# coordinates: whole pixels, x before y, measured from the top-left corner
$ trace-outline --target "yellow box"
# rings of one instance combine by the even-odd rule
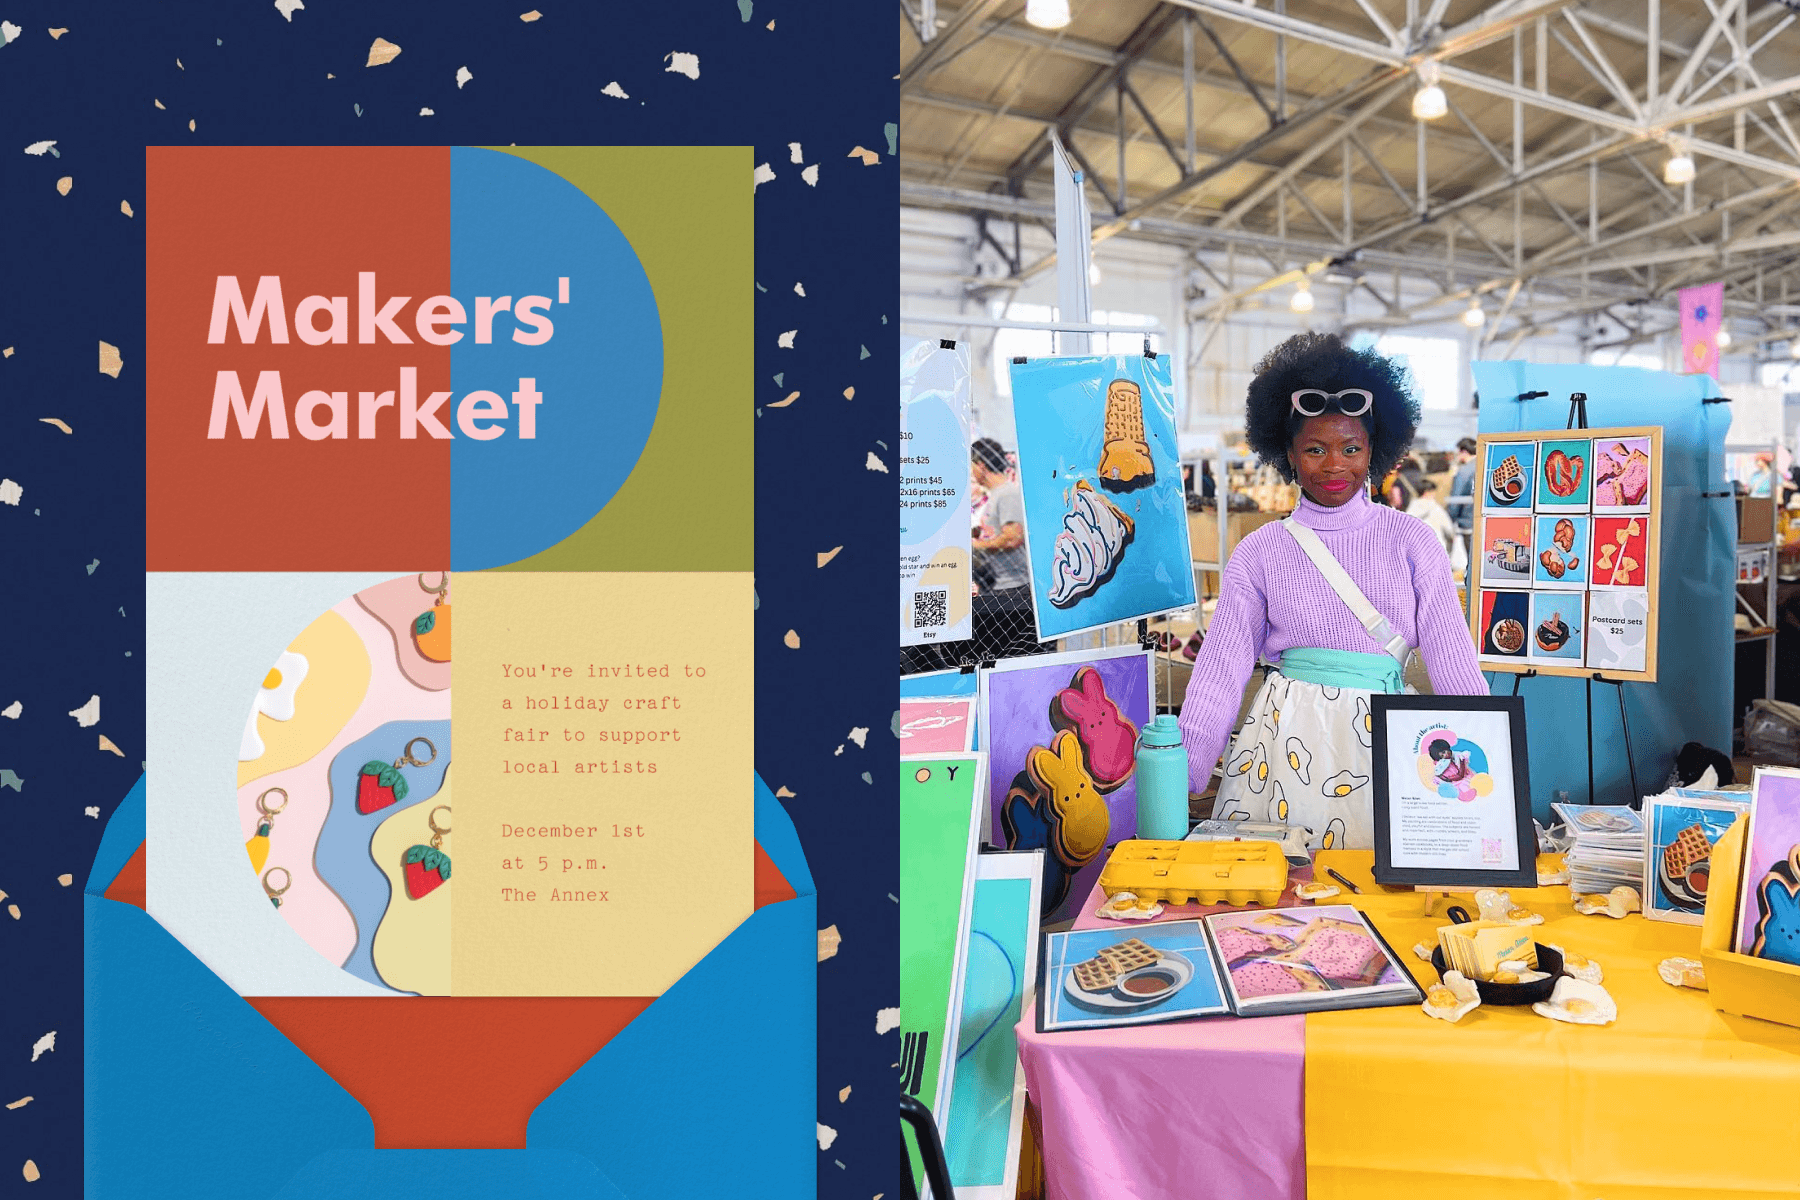
[[[1109,896],[1128,890],[1142,899],[1178,905],[1191,903],[1277,906],[1287,883],[1288,864],[1279,844],[1267,841],[1167,841],[1129,840],[1118,843],[1099,877],[1102,890]]]
[[[1800,967],[1733,952],[1741,876],[1746,853],[1747,817],[1740,817],[1712,849],[1710,882],[1701,932],[1701,954],[1713,1006],[1726,1013],[1800,1026]]]

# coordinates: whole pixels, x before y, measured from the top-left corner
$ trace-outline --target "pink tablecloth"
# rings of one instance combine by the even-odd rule
[[[1040,1116],[1048,1200],[1302,1200],[1306,1191],[1304,1128],[1304,1017],[1212,1018],[1126,1028],[1038,1034],[1033,1012],[1016,1027],[1030,1097]],[[1104,898],[1097,886],[1073,927],[1080,929],[1123,925],[1091,915]],[[1170,907],[1159,920],[1194,919],[1220,907]]]

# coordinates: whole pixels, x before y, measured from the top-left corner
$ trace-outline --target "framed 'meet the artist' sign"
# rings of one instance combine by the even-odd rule
[[[1616,680],[1656,680],[1663,467],[1661,428],[1648,426],[1486,434],[1478,438],[1474,544],[1468,580],[1470,629],[1483,669],[1575,676],[1602,674]]]

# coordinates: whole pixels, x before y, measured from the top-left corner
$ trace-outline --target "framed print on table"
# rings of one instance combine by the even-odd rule
[[[1523,698],[1516,697],[1379,695],[1372,697],[1375,860],[1374,877],[1383,884],[1459,887],[1536,887],[1536,841],[1532,824]]]

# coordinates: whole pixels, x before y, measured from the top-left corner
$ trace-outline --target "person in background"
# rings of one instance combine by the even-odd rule
[[[1428,477],[1424,477],[1419,484],[1419,495],[1407,508],[1406,513],[1423,521],[1437,534],[1447,553],[1451,551],[1457,535],[1457,530],[1446,509],[1436,498],[1436,483]]]
[[[1263,525],[1246,536],[1225,565],[1215,612],[1197,659],[1178,720],[1190,761],[1190,792],[1203,793],[1239,719],[1245,687],[1259,658],[1272,662],[1228,753],[1212,816],[1283,823],[1304,828],[1309,847],[1367,849],[1373,845],[1373,767],[1368,725],[1372,695],[1403,691],[1402,660],[1416,646],[1439,695],[1488,695],[1440,539],[1424,523],[1371,501],[1370,485],[1402,458],[1414,435],[1420,414],[1404,361],[1347,346],[1337,335],[1307,332],[1284,341],[1259,363],[1245,403],[1248,440],[1261,459],[1303,493],[1292,519]]]
[[[1458,530],[1466,535],[1473,530],[1473,491],[1477,445],[1474,439],[1465,437],[1457,442],[1455,471],[1451,482],[1450,495],[1446,507]]]
[[[972,637],[981,659],[1040,652],[1030,594],[1022,495],[1018,482],[1009,475],[1006,452],[994,438],[984,436],[971,444],[971,472],[973,481],[988,494],[983,523],[994,531],[992,537],[972,537],[975,573],[988,581],[972,602]]]

